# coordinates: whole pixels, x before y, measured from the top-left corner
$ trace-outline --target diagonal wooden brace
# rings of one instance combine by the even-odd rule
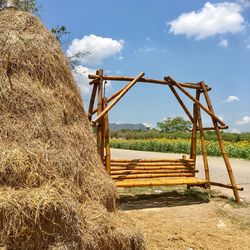
[[[128,84],[126,86],[121,92],[113,101],[113,102],[102,111],[93,122],[93,124],[96,124],[106,113],[110,111],[115,104],[132,88],[139,79],[143,77],[145,73],[143,72],[141,73]]]
[[[218,118],[214,113],[209,110],[204,106],[202,105],[200,101],[199,101],[195,98],[186,90],[177,82],[169,76],[168,77],[164,77],[164,80],[168,82],[169,83],[171,83],[177,87],[188,97],[198,106],[202,109],[209,115],[217,122],[223,126],[225,126],[225,123]]]

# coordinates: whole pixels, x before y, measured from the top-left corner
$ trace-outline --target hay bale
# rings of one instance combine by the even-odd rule
[[[13,10],[5,10],[0,12],[0,248],[9,249],[144,249],[144,243],[142,235],[137,231],[128,219],[115,210],[116,190],[111,179],[107,176],[97,153],[93,136],[86,117],[79,91],[74,81],[67,62],[59,44],[51,33],[41,23],[37,18],[27,13]]]

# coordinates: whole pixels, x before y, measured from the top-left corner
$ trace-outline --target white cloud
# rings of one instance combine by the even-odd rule
[[[96,72],[96,70],[94,69],[88,68],[81,65],[77,66],[76,66],[74,70],[72,70],[72,74],[80,89],[80,91],[83,97],[88,97],[91,93],[91,92],[93,85],[90,85],[89,82],[91,81],[88,77],[89,74],[95,74]],[[106,87],[109,88],[110,86],[110,81],[105,81]],[[107,70],[106,72],[108,72]]]
[[[106,38],[97,36],[92,34],[93,35],[87,35],[85,36],[81,39],[74,39],[69,47],[67,51],[67,56],[71,57],[77,54],[78,53],[83,53],[86,55],[79,59],[79,62],[85,65],[97,65],[101,63],[104,59],[115,55],[120,53],[123,48],[124,42],[123,40],[115,40],[111,38]],[[85,53],[90,52],[87,54]]]
[[[138,53],[144,53],[155,52],[157,49],[154,47],[145,46],[140,48],[136,51],[134,52]]]
[[[74,78],[78,85],[80,89],[82,96],[86,97],[86,96],[90,95],[90,94],[92,87],[89,83],[90,81],[88,77],[89,74],[95,74],[96,70],[92,69],[90,69],[86,67],[79,65],[81,66],[76,66],[74,70],[72,71]]]
[[[250,124],[250,116],[244,116],[242,119],[236,122],[237,125],[246,125]]]
[[[175,35],[183,34],[189,37],[193,37],[197,40],[201,40],[206,38],[220,34],[235,34],[240,32],[244,30],[245,26],[244,19],[241,13],[244,7],[242,4],[238,3],[228,2],[213,4],[207,2],[201,10],[196,12],[194,11],[187,13],[182,14],[176,19],[168,23],[171,27],[169,32]]]
[[[228,96],[228,98],[224,101],[222,102],[227,103],[241,100],[236,96]]]
[[[218,45],[221,47],[226,48],[228,47],[228,40],[224,39],[225,40],[221,40]]]

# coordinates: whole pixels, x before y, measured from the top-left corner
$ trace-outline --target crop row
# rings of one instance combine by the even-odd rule
[[[191,140],[187,139],[173,139],[159,138],[157,139],[139,139],[137,140],[133,139],[129,140],[119,139],[111,139],[111,147],[116,148],[134,150],[144,151],[178,153],[189,154],[190,150]],[[245,141],[235,142],[231,142],[225,141],[225,147],[229,157],[237,158],[250,159],[250,142]],[[209,156],[220,156],[220,150],[219,145],[217,141],[206,141],[207,152]],[[201,154],[201,148],[200,143],[197,143],[197,154]]]

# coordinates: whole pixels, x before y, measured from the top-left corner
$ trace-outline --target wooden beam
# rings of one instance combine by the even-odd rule
[[[198,108],[198,123],[200,130],[199,128],[200,134],[200,139],[202,154],[203,162],[204,166],[205,178],[208,182],[208,188],[210,188],[210,177],[208,161],[207,156],[207,152],[205,140],[204,133],[203,128],[202,130],[203,125],[201,115],[200,108]]]
[[[203,105],[196,99],[186,90],[177,82],[169,76],[164,78],[164,79],[170,83],[171,83],[176,86],[188,97],[202,109],[208,114],[215,120],[223,126],[225,126],[225,123],[220,119],[212,112]]]
[[[210,182],[210,185],[215,186],[217,186],[225,188],[233,189],[235,188],[231,185],[225,184],[214,182]],[[242,188],[238,188],[237,186],[237,190],[239,191],[243,191],[244,190],[243,186]]]
[[[185,112],[186,114],[189,118],[192,123],[193,123],[193,118],[189,111],[178,94],[175,89],[172,85],[169,85],[169,87],[179,103]]]
[[[95,100],[97,90],[98,86],[98,82],[95,82],[94,86],[93,87],[91,96],[89,104],[88,114],[88,118],[90,122],[92,120],[93,108]],[[96,111],[97,113],[97,108]]]
[[[104,132],[105,148],[105,164],[107,173],[110,174],[111,172],[111,153],[110,149],[109,130],[108,113],[107,112],[104,116],[104,120],[105,128]],[[107,105],[107,98],[104,98],[104,106],[106,109]]]
[[[160,166],[177,166],[190,167],[194,165],[195,164],[185,164],[184,166],[184,163],[178,163],[172,164],[174,163],[160,162],[153,162],[155,163],[151,162],[117,162],[115,163],[111,161],[111,166],[124,166],[128,167],[139,166],[155,166],[153,167]]]
[[[184,177],[182,178],[168,178],[148,179],[128,180],[121,180],[115,181],[115,184],[119,187],[127,187],[146,186],[157,186],[176,185],[196,185],[196,186],[200,185],[202,186],[206,184],[208,182],[207,181],[202,179],[198,179],[194,177],[187,177],[189,178]]]
[[[220,150],[225,163],[230,180],[231,184],[233,188],[234,195],[237,203],[240,203],[240,199],[237,186],[233,173],[230,162],[229,161],[228,156],[225,149],[223,140],[219,129],[218,126],[216,119],[212,119],[216,133],[218,142],[219,142]],[[203,90],[203,93],[209,109],[211,111],[209,112],[214,112],[210,98],[207,92],[205,87],[204,82],[201,82],[201,86]]]
[[[99,113],[97,117],[93,122],[94,124],[100,120],[106,113],[110,111],[113,106],[130,90],[140,78],[144,76],[145,73],[143,72],[141,73],[128,84],[127,83],[126,88],[124,88],[122,92],[117,96],[116,97],[111,104],[104,109],[100,114]]]
[[[127,86],[124,87],[115,93],[107,99],[107,103],[108,103],[118,96],[126,87]],[[92,115],[96,113],[97,112],[97,108],[92,111]]]
[[[142,163],[151,162],[155,163],[156,162],[162,162],[183,163],[183,162],[188,163],[192,163],[195,161],[192,159],[169,159],[165,158],[167,159],[133,159],[129,160],[123,159],[112,159],[111,162],[113,163],[117,162],[124,163],[137,163],[141,162]]]
[[[206,127],[202,129],[204,130],[202,131],[211,131],[216,129],[213,127]],[[222,130],[230,128],[226,125],[224,126],[218,126],[218,129]],[[198,130],[200,130],[199,126],[197,129]]]
[[[191,149],[190,158],[194,160],[195,164],[196,163],[197,147],[197,106],[194,102],[193,107],[193,127],[192,132],[191,145]],[[201,92],[196,92],[199,93]],[[196,97],[197,99],[197,96]]]
[[[184,170],[193,171],[195,170],[193,166],[192,167],[181,165],[183,166],[179,165],[181,166],[133,166],[135,167],[127,166],[111,166],[111,171],[128,170],[141,170],[145,171],[150,170],[169,170],[173,171],[178,170]]]
[[[102,161],[103,161],[104,151],[103,133],[103,121],[102,119],[99,123],[99,126],[97,126],[97,149]],[[97,113],[100,115],[103,109],[103,79],[100,77],[103,76],[103,70],[101,69],[97,71],[97,74],[100,76],[98,84],[98,109]]]
[[[111,173],[113,175],[121,175],[138,174],[142,174],[159,173],[193,173],[198,172],[198,170],[192,169],[191,170],[183,169],[172,170],[166,169],[159,169],[151,170],[153,169],[147,170],[128,170],[124,169],[126,170],[112,170]]]
[[[116,81],[131,81],[135,78],[127,76],[103,76],[104,81],[105,80]],[[152,83],[164,85],[168,85],[170,84],[166,81],[162,80],[151,79],[147,78],[142,78],[137,82],[146,83]],[[200,89],[200,85],[196,83],[180,83],[181,86],[187,88],[196,89]],[[99,77],[98,75],[94,75],[90,74],[88,77],[90,78],[88,79],[95,79]],[[210,87],[206,85],[206,88],[208,92],[211,88]],[[90,83],[91,85],[91,82]]]
[[[111,175],[113,179],[129,179],[148,178],[152,178],[169,177],[193,177],[194,175],[194,173],[165,173],[167,174],[162,173],[160,174],[140,174],[118,175]]]

